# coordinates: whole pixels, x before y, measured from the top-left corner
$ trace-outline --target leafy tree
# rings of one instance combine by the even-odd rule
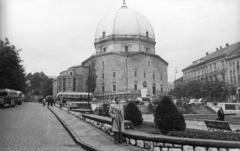
[[[19,54],[20,48],[18,51],[13,44],[12,46],[7,38],[6,37],[5,41],[0,40],[0,84],[0,88],[6,88],[18,90],[25,92],[26,88],[25,70],[22,64],[21,65],[22,61],[20,58]]]
[[[158,105],[155,111],[154,116],[154,121],[161,133],[164,134],[168,133],[170,131],[181,131],[185,130],[186,127],[185,120],[181,112],[178,111],[178,110],[170,99],[169,97],[165,96],[162,100]]]
[[[230,95],[236,95],[233,93],[236,93],[235,88],[229,85],[222,81],[212,81],[194,80],[192,81],[179,83],[175,85],[175,87],[171,92],[170,94],[178,98],[209,98],[209,100],[213,100],[217,98],[224,98]]]
[[[95,68],[96,61],[93,57],[92,55],[91,65],[90,63],[89,68],[89,70],[90,72],[88,77],[86,81],[87,88],[87,92],[88,91],[92,93],[94,93],[96,88],[97,83],[96,82],[97,78],[96,71],[96,66]]]
[[[139,109],[135,103],[131,101],[127,104],[127,105],[125,109],[125,111],[124,115],[125,119],[130,121],[132,122],[134,126],[138,126],[142,124],[143,120],[141,111]]]
[[[27,79],[30,83],[28,89],[29,92],[34,95],[39,95],[44,96],[44,97],[48,95],[52,95],[53,91],[53,87],[52,85],[53,79],[48,77],[49,76],[47,76],[42,72],[38,72],[34,73],[35,74],[29,73],[26,77]]]

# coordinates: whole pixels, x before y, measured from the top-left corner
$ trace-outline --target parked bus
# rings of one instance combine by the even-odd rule
[[[0,106],[3,107],[11,107],[17,105],[15,104],[20,105],[21,105],[24,98],[24,94],[20,91],[18,91],[10,89],[0,89]]]
[[[64,104],[67,103],[67,106],[69,110],[74,109],[91,109],[92,99],[93,101],[93,95],[92,93],[84,92],[59,92],[57,95],[58,100]],[[88,101],[88,97],[89,95],[89,99]]]

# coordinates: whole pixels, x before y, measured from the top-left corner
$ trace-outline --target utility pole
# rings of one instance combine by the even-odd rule
[[[89,106],[90,98],[90,80],[91,74],[90,76],[91,72],[91,68],[90,63],[88,68],[89,68],[88,82],[88,107],[91,107]]]

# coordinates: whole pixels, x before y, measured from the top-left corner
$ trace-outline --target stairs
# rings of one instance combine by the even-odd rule
[[[216,112],[208,106],[206,105],[198,105],[190,104],[192,105],[188,105],[181,107],[183,106],[177,106],[178,110],[184,114],[216,114]]]

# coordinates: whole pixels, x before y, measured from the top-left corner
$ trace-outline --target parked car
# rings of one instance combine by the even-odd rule
[[[190,99],[188,103],[186,104],[191,104],[200,105],[201,105],[205,104],[197,99]]]
[[[147,104],[151,103],[151,99],[148,97],[139,97],[135,99],[138,101],[140,101],[139,105],[149,105]]]
[[[181,100],[182,99],[174,99],[173,101],[174,105],[182,105],[183,104]]]

